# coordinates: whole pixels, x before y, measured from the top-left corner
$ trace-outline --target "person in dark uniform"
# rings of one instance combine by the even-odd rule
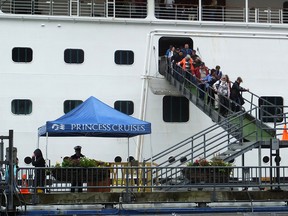
[[[35,169],[35,173],[34,186],[37,187],[41,187],[36,191],[43,192],[44,190],[43,188],[45,185],[46,176],[45,169]],[[45,160],[44,160],[42,152],[40,149],[36,149],[33,154],[32,158],[32,164],[35,168],[39,168],[47,166],[46,165]]]
[[[244,100],[242,97],[242,92],[247,91],[249,91],[249,89],[242,88],[240,85],[243,81],[241,77],[238,77],[236,81],[233,84],[231,91],[230,98],[233,102],[231,107],[233,112],[238,112],[242,109],[241,108],[245,101]]]
[[[71,192],[75,192],[75,188],[73,187],[77,186],[79,187],[78,190],[78,192],[82,192],[83,191],[82,187],[83,183],[82,179],[83,177],[79,175],[74,175],[76,176],[73,176],[71,184],[72,188],[71,187]],[[80,158],[85,157],[81,152],[81,148],[83,147],[79,146],[76,146],[74,147],[75,153],[76,154],[73,154],[70,158],[70,160],[80,160]]]

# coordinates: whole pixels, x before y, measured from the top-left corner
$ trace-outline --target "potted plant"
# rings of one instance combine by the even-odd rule
[[[230,175],[233,169],[232,164],[233,163],[226,162],[219,158],[215,157],[210,160],[210,161],[204,158],[201,158],[187,163],[187,167],[185,167],[182,171],[184,177],[189,180],[190,183],[226,183],[229,181]]]

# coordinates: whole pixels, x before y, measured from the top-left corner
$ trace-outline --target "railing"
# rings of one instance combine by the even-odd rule
[[[81,189],[81,192],[121,192],[129,190],[135,192],[149,192],[165,190],[173,191],[186,190],[205,188],[233,190],[251,189],[256,190],[279,188],[283,189],[288,186],[288,178],[286,177],[288,172],[288,167],[267,166],[259,167],[250,166],[240,167],[189,167],[185,166],[177,167],[154,167],[148,166],[144,168],[143,166],[125,166],[127,167],[95,168],[62,168],[57,177],[55,174],[59,168],[19,168],[17,181],[15,183],[15,190],[23,194],[38,193],[56,193],[71,192],[71,188],[76,189]],[[38,181],[36,172],[45,174],[45,179],[42,185],[34,185]],[[73,182],[72,175],[69,179],[66,173],[74,169],[75,179],[77,182],[77,186],[72,186]],[[99,174],[99,171],[109,173],[105,178]],[[88,175],[87,170],[90,170]]]
[[[192,20],[197,21],[209,21],[232,22],[246,22],[246,9],[239,7],[238,8],[219,6],[214,7],[208,6],[203,6],[201,10],[198,5],[182,4],[174,4],[174,8],[168,8],[164,5],[159,5],[155,7],[155,14],[158,19]],[[278,8],[248,8],[248,22],[263,23],[287,23],[287,13],[285,10]],[[200,18],[199,14],[200,9],[202,15]]]
[[[185,163],[193,161],[197,158],[211,158],[230,149],[231,144],[237,144],[241,145],[244,141],[252,141],[250,145],[256,145],[256,142],[267,141],[280,135],[276,133],[279,129],[283,134],[283,119],[286,123],[287,114],[284,111],[284,107],[275,105],[268,101],[259,97],[251,92],[247,92],[246,106],[248,111],[245,111],[242,107],[240,112],[233,112],[231,109],[231,105],[238,105],[227,97],[226,100],[229,101],[228,105],[222,104],[219,100],[219,106],[225,107],[228,111],[228,115],[224,118],[218,113],[220,118],[216,118],[217,124],[214,125],[166,149],[150,158],[145,160],[155,162],[161,167],[172,166],[177,167],[181,166]],[[216,100],[209,92],[213,91],[210,87],[202,89],[198,84],[202,82],[195,77],[191,80],[192,76],[188,76],[186,71],[182,70],[182,68],[175,65],[173,68],[167,67],[165,74],[166,78],[174,83],[174,82],[178,82],[180,91],[197,106],[200,104],[200,109],[203,109],[209,116],[212,112],[217,113],[211,101]],[[268,118],[273,119],[273,127],[264,124],[263,120]],[[229,156],[228,158],[239,156],[239,152],[232,153],[231,150],[229,154],[235,154],[235,156]],[[260,99],[264,105],[260,107],[257,105]],[[271,114],[270,112],[272,108],[277,114]],[[250,130],[249,131],[244,133],[245,128]],[[202,94],[203,98],[199,98],[200,94]],[[189,94],[195,95],[192,98]],[[222,127],[226,131],[220,130]],[[257,118],[259,113],[259,121]],[[213,114],[211,117],[213,120]],[[279,123],[277,121],[281,119]],[[165,175],[167,173],[161,173]]]
[[[50,0],[32,0],[28,1],[24,0],[0,0],[1,9],[3,13],[18,14],[42,15],[65,16],[95,17],[100,17],[133,18],[145,18],[147,15],[147,7],[146,3],[130,3],[132,2],[116,3],[103,1],[93,0],[86,0],[82,1],[76,0],[56,0],[58,1]]]
[[[213,125],[198,133],[170,147],[146,160],[148,161],[152,160],[161,166],[180,166],[190,161],[190,162],[200,157],[205,158],[211,158],[216,155],[228,149],[231,144],[241,141],[253,135],[261,139],[260,135],[257,130],[255,130],[248,134],[244,135],[242,133],[240,134],[244,127],[248,127],[256,123],[253,121],[243,124],[238,125],[232,122],[237,122],[242,123],[245,113],[236,116],[232,116],[218,123]],[[224,132],[222,128],[226,128]],[[233,137],[234,134],[237,138]]]
[[[147,17],[147,3],[121,2],[122,3],[99,0],[49,0],[1,0],[0,3],[2,13],[15,14],[44,15],[59,16],[97,17],[110,18],[141,18],[143,19]],[[174,20],[203,21],[237,22],[244,22],[265,23],[288,23],[288,13],[285,9],[277,8],[264,8],[260,7],[256,8],[248,8],[247,14],[245,7],[229,7],[221,6],[213,7],[204,5],[200,10],[199,5],[183,4],[174,4],[172,8],[167,8],[166,5],[160,4],[156,4],[154,14],[157,19]],[[246,20],[246,14],[248,15]]]
[[[270,131],[272,136],[277,135],[275,132],[278,130],[283,131],[283,127],[278,129],[277,126],[284,124],[282,122],[286,123],[287,119],[287,107],[280,105],[276,105],[267,100],[264,99],[250,91],[243,92],[243,98],[246,103],[240,108],[241,112],[245,112],[255,119],[260,127],[265,130]],[[195,76],[192,81],[191,78],[190,73],[184,70],[177,65],[172,68],[168,65],[165,73],[167,73],[183,85],[183,90],[188,91],[194,91],[193,94],[200,98],[200,94],[204,95],[203,101],[207,104],[207,109],[214,109],[211,102],[217,100],[208,92],[214,92],[214,89],[210,86],[206,89],[201,89],[197,83],[201,83],[201,80],[198,80]],[[228,116],[233,116],[238,115],[232,109],[233,106],[240,106],[229,98],[223,97],[228,101],[228,105],[222,104],[218,98],[219,107],[221,106],[228,111]],[[272,119],[272,126],[265,124],[265,120]],[[275,114],[269,112],[273,110]],[[232,83],[230,84],[232,87],[233,82],[229,81]],[[261,107],[258,103],[262,103]],[[217,110],[220,111],[220,109]]]

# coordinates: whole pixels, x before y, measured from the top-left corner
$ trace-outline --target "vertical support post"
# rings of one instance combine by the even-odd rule
[[[245,0],[245,22],[248,23],[249,21],[249,4],[248,6],[249,2],[248,0]]]
[[[270,172],[270,190],[274,189],[272,188],[273,176],[272,164],[273,166],[272,162],[272,158],[273,154],[272,149],[272,139],[270,139],[270,170],[269,168]]]
[[[272,163],[272,157],[275,156],[276,170],[276,175],[275,177],[278,185],[276,189],[275,187],[275,190],[280,190],[280,166],[280,157],[279,140],[277,139],[270,139],[270,178],[271,190],[273,189],[272,186],[273,180]],[[275,153],[273,153],[273,150],[275,150]]]
[[[275,187],[276,190],[280,190],[280,149],[277,149],[275,154],[276,154],[275,160],[276,164],[276,180],[278,185],[276,189]]]
[[[146,5],[147,9],[147,18],[155,18],[154,12],[155,10],[155,3],[152,1],[147,1],[147,7]],[[144,8],[144,5],[143,6]]]
[[[199,18],[198,16],[199,21],[202,21],[202,11],[203,7],[202,6],[202,0],[199,0],[199,8],[198,6],[199,12],[198,11],[199,14]]]
[[[8,159],[9,165],[8,163],[9,169],[9,174],[8,189],[9,187],[8,196],[8,212],[13,212],[15,211],[15,207],[13,201],[13,197],[14,187],[13,189],[14,183],[14,177],[13,160],[13,130],[9,130],[9,150]]]
[[[0,161],[4,161],[4,144],[3,139],[1,139],[0,144]]]

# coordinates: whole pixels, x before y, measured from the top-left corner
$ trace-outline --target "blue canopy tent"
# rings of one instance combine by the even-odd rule
[[[55,137],[69,137],[74,136],[97,137],[127,137],[127,138],[139,135],[150,134],[151,132],[151,123],[134,118],[116,110],[92,96],[89,98],[80,105],[66,114],[59,118],[53,121],[47,121],[46,124],[38,129],[38,136]],[[129,155],[129,142],[128,144],[128,157]],[[38,148],[39,146],[39,140],[38,142]]]

